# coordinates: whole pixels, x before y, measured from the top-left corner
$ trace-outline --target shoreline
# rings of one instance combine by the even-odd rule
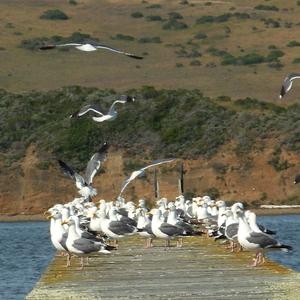
[[[34,221],[48,221],[46,218],[43,214],[0,214],[0,222],[15,222]],[[277,208],[269,209],[263,208],[259,208],[255,209],[250,209],[255,213],[260,216],[269,215],[279,215],[296,214],[300,214],[300,208]]]

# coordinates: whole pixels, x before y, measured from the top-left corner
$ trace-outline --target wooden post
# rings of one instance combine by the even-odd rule
[[[154,170],[154,195],[156,199],[159,199],[160,198],[159,183],[158,181],[156,167]]]
[[[183,161],[180,166],[179,172],[180,174],[179,173],[178,186],[179,194],[182,195],[184,194],[184,170]]]

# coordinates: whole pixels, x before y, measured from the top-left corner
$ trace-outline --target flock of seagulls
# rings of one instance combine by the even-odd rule
[[[224,239],[231,243],[230,252],[245,250],[254,252],[255,256],[250,265],[254,267],[264,263],[264,253],[273,250],[280,250],[287,251],[292,250],[291,246],[282,244],[271,236],[277,233],[269,230],[257,223],[255,213],[245,209],[242,203],[238,202],[229,207],[224,200],[215,201],[208,196],[186,199],[182,194],[173,201],[168,201],[165,197],[155,201],[155,206],[150,209],[144,199],[140,199],[137,205],[131,201],[126,202],[123,197],[119,197],[114,201],[106,201],[102,199],[96,204],[83,197],[77,198],[66,204],[57,204],[50,208],[46,213],[51,220],[50,225],[51,240],[55,248],[67,256],[67,266],[70,266],[71,257],[76,256],[80,257],[82,269],[84,265],[84,257],[88,258],[93,253],[101,253],[108,254],[119,248],[119,241],[133,235],[138,235],[145,240],[144,248],[151,248],[156,239],[165,240],[165,250],[169,250],[171,240],[176,240],[176,247],[183,247],[183,239],[193,236],[197,237],[204,234],[216,240]]]

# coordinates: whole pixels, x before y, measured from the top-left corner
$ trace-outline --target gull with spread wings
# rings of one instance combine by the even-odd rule
[[[55,44],[50,44],[39,47],[40,50],[49,50],[62,47],[63,48],[75,48],[82,51],[89,52],[99,50],[99,49],[106,50],[116,53],[124,55],[134,59],[143,59],[143,57],[142,56],[138,56],[134,54],[126,52],[125,51],[102,44],[92,41],[85,41],[87,42],[79,43],[75,43]]]
[[[286,95],[291,88],[294,80],[296,79],[300,79],[300,73],[289,73],[285,78],[282,85],[279,97],[281,99]]]
[[[126,95],[121,95],[118,99],[114,101],[110,107],[108,112],[105,114],[101,112],[101,108],[97,105],[93,104],[89,104],[84,106],[78,111],[70,115],[70,118],[80,117],[84,115],[89,112],[91,112],[97,115],[98,116],[93,116],[92,119],[97,122],[102,122],[110,120],[114,120],[117,116],[118,113],[114,106],[118,103],[119,103],[123,104],[135,101],[135,97]]]
[[[120,192],[118,197],[120,197],[123,192],[129,183],[135,179],[137,177],[144,173],[145,170],[151,167],[166,163],[174,161],[176,159],[161,159],[163,160],[158,160],[153,162],[153,163],[138,170],[132,172],[130,176],[125,180],[123,184]]]
[[[58,162],[65,175],[69,176],[69,177],[75,181],[76,186],[78,189],[80,194],[87,199],[89,199],[97,194],[96,189],[92,187],[92,182],[95,175],[99,169],[102,163],[106,160],[107,154],[108,144],[105,142],[99,150],[92,156],[87,165],[84,177],[77,173],[69,166],[64,162],[58,159]]]

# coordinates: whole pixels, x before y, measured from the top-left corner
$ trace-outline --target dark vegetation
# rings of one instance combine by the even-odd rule
[[[254,9],[259,10],[274,11],[279,11],[278,7],[277,7],[273,5],[266,5],[260,4],[262,5],[258,5],[254,7]]]
[[[27,146],[33,143],[44,153],[52,153],[52,162],[57,158],[64,159],[77,168],[84,168],[87,159],[99,146],[105,140],[116,147],[126,150],[138,157],[153,159],[168,157],[197,158],[198,156],[211,157],[227,142],[233,141],[236,146],[235,151],[238,156],[245,157],[260,144],[260,150],[269,138],[275,138],[278,143],[278,147],[300,152],[300,125],[299,121],[300,105],[296,104],[286,107],[249,98],[234,101],[225,96],[215,100],[204,96],[199,90],[159,90],[146,86],[138,90],[132,90],[127,92],[136,96],[137,102],[119,106],[119,114],[116,120],[100,124],[96,123],[86,116],[76,120],[69,119],[69,115],[84,104],[89,103],[98,103],[106,110],[117,96],[113,90],[99,90],[95,88],[84,88],[76,86],[54,91],[44,92],[30,92],[22,94],[12,94],[0,89],[0,152],[7,166],[23,157]],[[279,171],[289,168],[289,164],[281,158],[277,151],[270,159],[270,163]],[[227,167],[219,164],[214,166],[215,171],[221,174],[226,172]],[[40,168],[45,168],[48,164],[42,164]]]
[[[216,23],[221,23],[229,21],[231,18],[235,18],[240,20],[243,19],[250,19],[250,15],[247,13],[241,13],[238,12],[234,13],[228,13],[217,16],[207,15],[202,16],[196,20],[196,24]]]
[[[208,51],[211,55],[220,57],[221,59],[221,64],[224,65],[250,65],[255,64],[266,63],[279,62],[279,58],[283,56],[284,56],[284,52],[280,50],[271,50],[266,56],[256,53],[251,53],[240,56],[235,56],[227,52],[228,51],[220,50],[212,47],[208,49]]]
[[[40,19],[55,20],[66,20],[70,18],[63,12],[60,10],[56,9],[54,10],[48,10],[43,13],[40,17]]]

